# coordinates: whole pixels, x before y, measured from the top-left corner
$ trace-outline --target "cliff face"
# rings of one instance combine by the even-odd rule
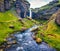
[[[56,12],[56,17],[55,21],[60,27],[60,10],[58,10],[57,14]]]
[[[27,12],[28,12],[30,5],[26,0],[16,0],[15,5],[16,10],[20,17],[21,16],[22,18],[26,17]]]
[[[11,7],[12,6],[10,1],[8,0],[0,0],[0,11],[3,12],[10,9]]]
[[[60,8],[60,4],[59,0],[54,0],[52,1],[48,4],[44,6],[43,6],[37,10],[35,18],[33,15],[33,18],[41,19],[48,20],[52,15],[53,14]],[[35,10],[36,10],[36,9],[35,8]]]
[[[12,8],[12,6],[16,8],[15,9],[18,15],[23,18],[27,16],[27,13],[30,7],[30,5],[28,1],[24,0],[0,0],[0,12],[3,12],[8,10]]]

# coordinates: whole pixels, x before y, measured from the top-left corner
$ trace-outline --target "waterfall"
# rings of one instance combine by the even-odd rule
[[[30,16],[32,19],[32,12],[30,7]]]

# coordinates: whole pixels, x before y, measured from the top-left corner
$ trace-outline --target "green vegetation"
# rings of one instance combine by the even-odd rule
[[[56,24],[54,19],[51,20],[47,23],[49,24],[46,24],[42,26],[41,25],[38,31],[38,34],[36,36],[41,38],[51,46],[57,49],[57,51],[60,51],[60,27]]]
[[[15,16],[14,17],[14,13],[13,15],[11,11],[9,11],[2,13],[0,11],[0,44],[5,41],[4,40],[7,36],[8,38],[8,35],[14,32],[19,31],[24,27],[29,28],[35,24],[35,23],[39,23],[37,22],[36,21],[31,19],[32,20],[28,20],[28,18],[26,18],[19,20],[20,19]],[[15,28],[10,28],[10,26],[13,26]]]

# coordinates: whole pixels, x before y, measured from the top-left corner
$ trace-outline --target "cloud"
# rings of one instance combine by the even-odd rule
[[[45,5],[51,1],[53,0],[27,0],[30,2],[31,6],[31,8],[41,7],[41,6]]]

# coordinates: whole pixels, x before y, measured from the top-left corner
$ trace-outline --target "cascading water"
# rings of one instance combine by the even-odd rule
[[[32,12],[30,7],[30,16],[32,19]]]
[[[5,50],[3,51],[56,51],[54,48],[50,47],[47,43],[43,42],[42,43],[38,45],[33,39],[32,37],[34,34],[35,33],[30,31],[33,29],[38,27],[36,25],[34,26],[33,27],[29,29],[24,32],[21,33],[19,32],[13,35],[15,38],[16,39],[11,39],[11,38],[7,40],[10,41],[16,40],[17,42],[17,44],[12,44],[9,48],[5,48]]]

